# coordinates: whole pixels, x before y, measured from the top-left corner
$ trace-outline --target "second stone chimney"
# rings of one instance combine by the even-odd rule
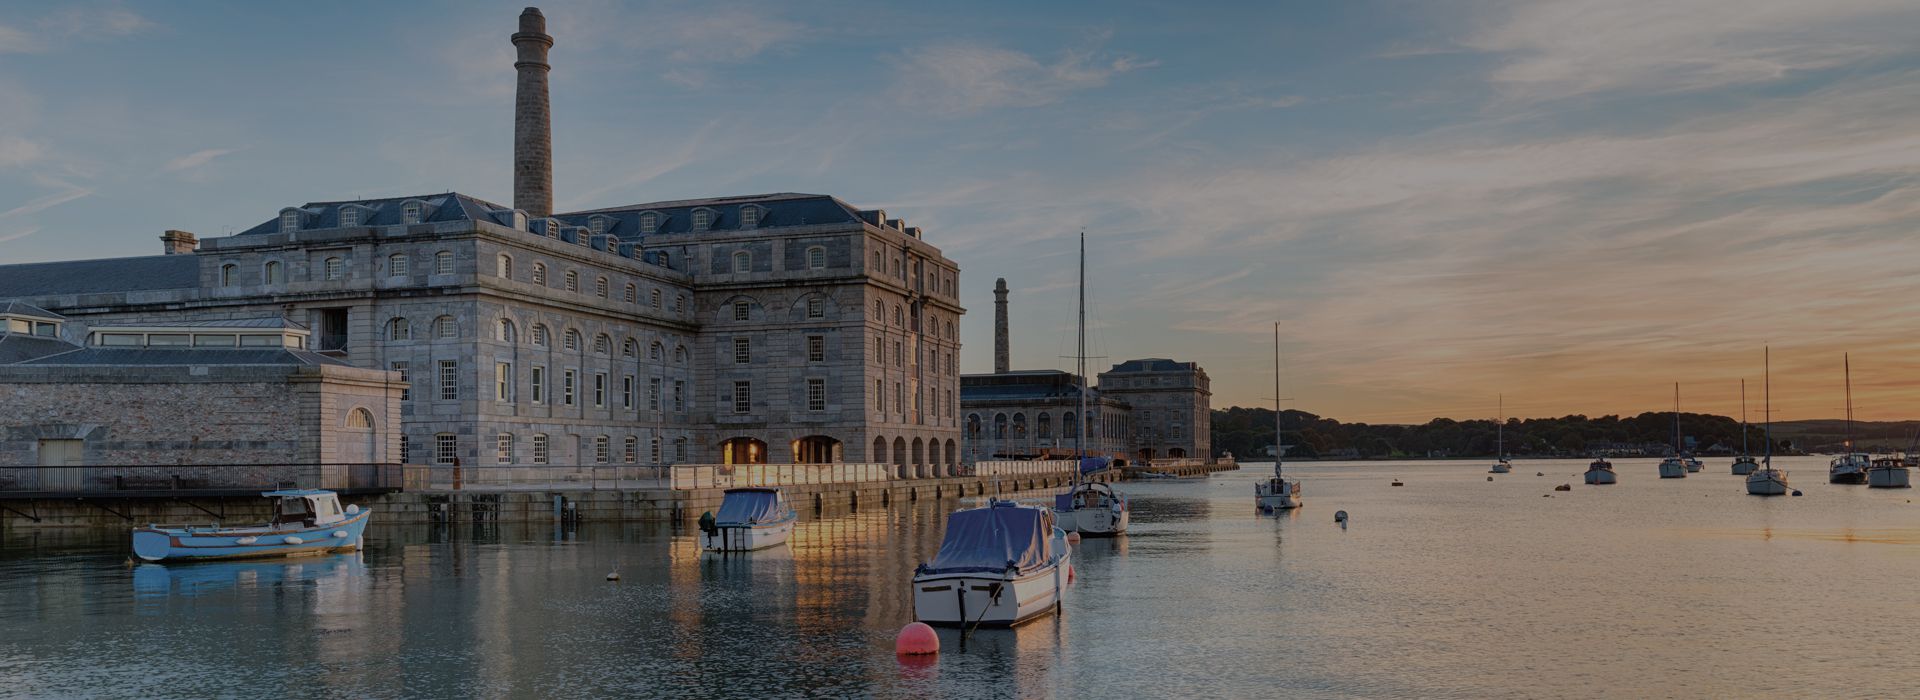
[[[197,250],[197,238],[193,233],[177,230],[167,230],[159,237],[163,242],[164,254],[169,255],[192,254]]]
[[[544,17],[538,8],[527,7],[519,17],[519,31],[510,38],[517,51],[517,79],[515,121],[513,206],[536,218],[551,216],[553,205],[551,138],[547,54],[555,41],[546,33]]]
[[[998,278],[994,289],[995,301],[994,370],[996,374],[1003,374],[1010,371],[1010,351],[1008,333],[1008,288],[1004,278]]]

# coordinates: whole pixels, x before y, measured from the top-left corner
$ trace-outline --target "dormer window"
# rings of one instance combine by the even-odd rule
[[[706,209],[695,209],[692,213],[692,222],[693,230],[697,232],[709,230],[713,217],[713,211]]]
[[[640,226],[640,230],[642,234],[652,234],[657,232],[659,221],[659,215],[653,212],[646,212],[641,214],[639,218]]]
[[[301,211],[296,208],[289,208],[283,210],[280,217],[280,233],[290,233],[298,231],[301,226]]]
[[[561,238],[561,225],[558,219],[549,218],[545,220],[545,233],[548,237],[557,239]]]
[[[418,224],[423,222],[425,217],[425,203],[417,201],[409,201],[402,204],[402,220],[403,224]]]
[[[358,207],[352,206],[342,206],[339,210],[339,225],[342,227],[351,227],[360,226],[362,219],[362,212]]]
[[[594,216],[589,219],[589,230],[592,235],[602,235],[606,234],[610,226],[610,222],[609,217],[603,216]]]
[[[760,219],[760,208],[752,205],[745,205],[740,208],[740,222],[742,228],[756,228]]]
[[[220,271],[220,286],[232,286],[236,283],[235,276],[237,265],[233,264],[226,264],[221,266]]]

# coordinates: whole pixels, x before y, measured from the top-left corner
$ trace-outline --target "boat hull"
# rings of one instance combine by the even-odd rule
[[[1676,463],[1669,463],[1663,462],[1659,467],[1659,477],[1664,479],[1683,478],[1687,477],[1687,472],[1683,465]]]
[[[1857,485],[1867,483],[1866,473],[1862,471],[1841,471],[1837,472],[1830,472],[1829,477],[1829,482],[1835,484],[1842,484]]]
[[[1868,486],[1872,488],[1910,488],[1910,471],[1904,467],[1891,468],[1877,467],[1868,471],[1867,480]]]
[[[1511,473],[1511,466],[1504,463],[1498,463],[1490,468],[1489,473],[1496,474],[1504,474]]]
[[[1750,495],[1768,496],[1778,496],[1787,494],[1790,490],[1787,482],[1783,476],[1774,475],[1764,471],[1757,471],[1748,476],[1746,483],[1747,491]]]
[[[1263,512],[1272,512],[1297,508],[1303,504],[1300,486],[1297,481],[1283,480],[1276,477],[1256,484],[1256,506]]]
[[[1591,485],[1609,485],[1617,483],[1617,474],[1611,470],[1604,470],[1590,469],[1584,475],[1585,483]]]
[[[1095,508],[1081,508],[1065,511],[1056,511],[1063,529],[1078,532],[1084,536],[1111,536],[1125,533],[1130,521],[1130,508]]]
[[[1696,460],[1687,460],[1685,463],[1685,470],[1690,473],[1699,473],[1703,468],[1703,464]]]
[[[754,525],[719,525],[715,533],[700,533],[702,549],[709,552],[741,552],[770,548],[786,543],[791,537],[797,518],[789,518],[780,522]]]
[[[363,533],[372,513],[371,509],[361,510],[342,521],[321,526],[286,529],[276,529],[263,526],[200,529],[188,527],[179,528],[150,526],[134,529],[132,537],[134,554],[142,560],[153,562],[201,561],[324,555],[335,552],[354,551],[363,547]]]
[[[1734,461],[1731,466],[1731,473],[1734,475],[1739,475],[1743,476],[1753,474],[1758,468],[1757,463],[1749,461]]]
[[[1050,565],[1040,570],[1013,575],[994,573],[952,573],[915,576],[912,582],[915,620],[933,626],[962,626],[1013,627],[1056,612],[1064,599],[1071,563],[1071,551],[1062,531],[1054,540],[1055,551],[1062,552]]]

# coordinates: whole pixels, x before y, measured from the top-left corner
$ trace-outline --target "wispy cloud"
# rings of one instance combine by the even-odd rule
[[[1137,70],[1157,66],[1158,62],[1125,55],[1115,55],[1095,49],[1068,49],[1050,63],[1021,51],[982,44],[952,42],[915,48],[895,58],[895,93],[909,108],[953,116],[1002,107],[1028,107],[1056,102],[1072,92],[1104,86],[1115,77]]]
[[[0,243],[9,242],[25,238],[33,235],[40,231],[40,227],[36,226],[32,226],[23,229],[2,234],[0,234]]]
[[[215,159],[235,152],[235,149],[223,148],[216,148],[212,149],[205,149],[171,159],[163,165],[163,172],[174,172],[196,168],[206,165]]]
[[[155,25],[136,12],[121,6],[70,7],[30,23],[31,29],[23,29],[16,26],[0,25],[0,53],[35,53],[53,50],[74,41],[111,38],[132,35],[146,30]]]
[[[45,183],[60,187],[60,191],[38,197],[0,213],[0,220],[31,215],[47,209],[91,195],[94,190],[62,182],[42,179]]]

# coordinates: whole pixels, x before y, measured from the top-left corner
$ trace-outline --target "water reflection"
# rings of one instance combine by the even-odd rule
[[[368,584],[365,564],[359,552],[311,558],[252,561],[187,563],[170,565],[144,563],[133,567],[132,584],[136,599],[198,596],[232,591],[237,588],[252,588],[295,585],[307,585],[316,591],[326,591],[333,596],[352,587],[365,588]]]

